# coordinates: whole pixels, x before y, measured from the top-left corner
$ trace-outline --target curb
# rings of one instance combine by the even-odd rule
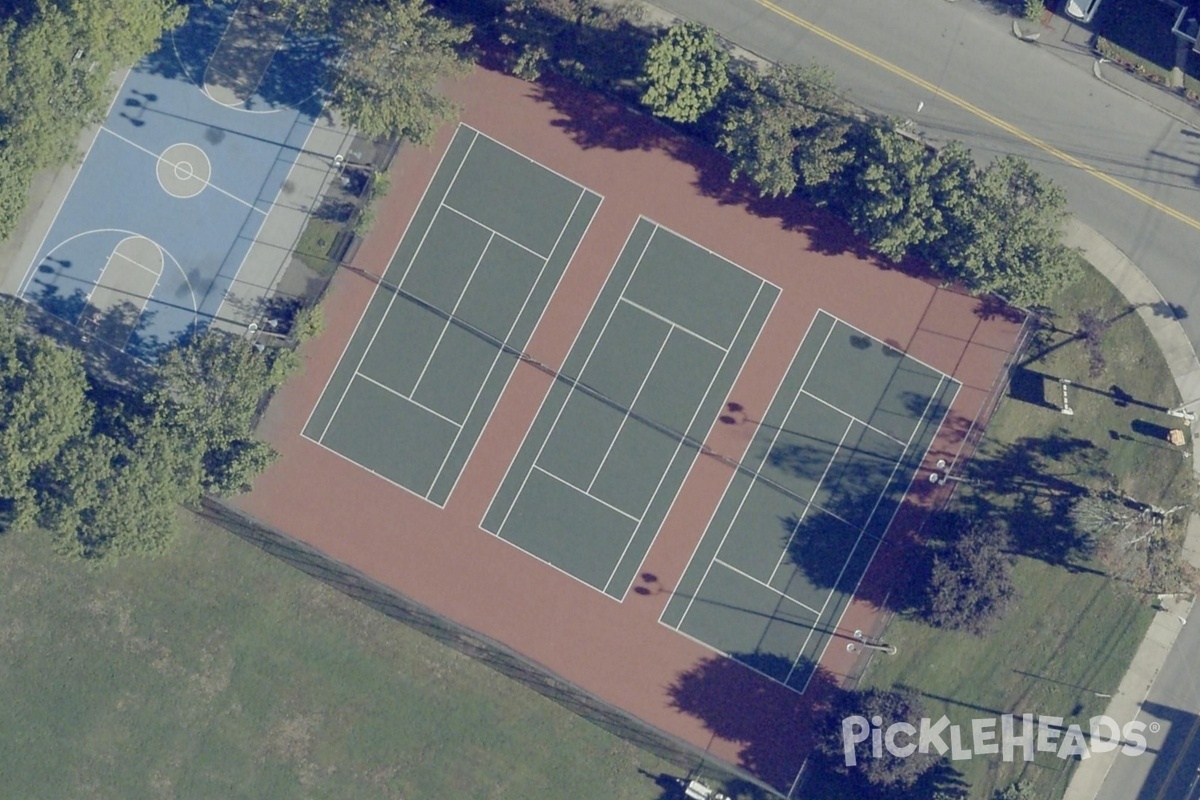
[[[1113,284],[1127,301],[1134,306],[1163,354],[1180,394],[1181,401],[1186,403],[1200,396],[1200,360],[1192,343],[1183,330],[1168,301],[1135,263],[1130,260],[1119,248],[1096,230],[1073,218],[1067,224],[1065,242],[1070,246],[1079,248],[1090,263]],[[1200,465],[1192,458],[1194,473],[1200,478]]]
[[[1149,99],[1127,89],[1104,77],[1101,65],[1110,62],[1102,57],[1097,57],[1093,64],[1093,75],[1107,86],[1147,105],[1190,128],[1196,128],[1195,120],[1189,120]]]
[[[1163,354],[1183,401],[1200,396],[1200,366],[1195,349],[1172,311],[1168,319],[1161,311],[1172,307],[1138,266],[1110,241],[1094,229],[1072,218],[1068,224],[1065,238],[1068,244],[1082,250],[1086,258],[1134,306]],[[1166,613],[1156,614],[1105,712],[1114,719],[1131,720],[1137,717],[1194,605],[1194,601],[1164,604]],[[1098,795],[1117,757],[1117,750],[1095,754],[1094,758],[1075,769],[1062,800],[1090,800]],[[1200,566],[1200,514],[1193,513],[1189,519],[1184,556],[1193,565]],[[1194,473],[1200,474],[1200,465],[1192,458]],[[1098,62],[1093,67],[1101,81]]]

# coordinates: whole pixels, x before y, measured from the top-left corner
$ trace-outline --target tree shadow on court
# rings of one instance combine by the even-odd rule
[[[691,669],[679,675],[666,690],[673,707],[699,720],[714,736],[740,743],[739,766],[774,786],[789,788],[812,742],[811,723],[818,708],[836,688],[837,678],[828,672],[807,662],[803,666],[815,670],[803,695],[759,674],[786,673],[793,667],[789,660],[779,656],[735,652],[731,658],[716,656],[705,658]]]
[[[661,151],[664,156],[686,164],[695,171],[694,185],[700,192],[724,205],[741,206],[755,216],[777,220],[785,230],[805,233],[810,251],[828,255],[851,254],[884,268],[895,269],[897,265],[873,252],[864,240],[856,236],[845,221],[796,197],[763,197],[749,179],[731,180],[731,163],[713,147],[687,136],[649,115],[635,112],[624,103],[589,91],[564,78],[549,75],[534,86],[538,99],[554,108],[563,117],[552,124],[565,130],[581,148],[590,149]],[[914,262],[903,265],[906,270],[922,271]]]
[[[88,373],[95,381],[115,385],[134,391],[144,391],[151,385],[152,377],[148,364],[97,339],[89,337],[88,341],[84,341],[84,332],[72,324],[34,303],[24,303],[27,325],[33,330],[81,353]],[[6,297],[6,301],[17,302]]]
[[[244,107],[249,110],[262,111],[280,107],[294,108],[315,119],[322,110],[332,61],[336,55],[336,46],[331,36],[316,31],[294,30],[286,35],[284,43],[272,56],[265,72],[258,75],[238,76],[243,64],[260,60],[259,46],[273,46],[269,43],[262,45],[252,37],[233,44],[225,59],[224,72],[229,73],[253,95]],[[230,18],[239,3],[216,1],[190,4],[187,21],[176,30],[165,34],[160,48],[143,59],[137,68],[158,76],[203,86],[206,72],[229,26]],[[134,92],[146,108],[151,109],[158,97]]]

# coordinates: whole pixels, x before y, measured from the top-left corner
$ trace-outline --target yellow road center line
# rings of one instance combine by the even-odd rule
[[[1079,169],[1151,207],[1199,231],[1200,221],[1161,202],[1067,153],[1033,136],[963,99],[942,89],[926,80],[808,21],[768,0],[754,0],[758,5],[809,32],[856,55],[881,68],[920,87],[1003,130],[1016,138],[1037,148],[1069,165]]]

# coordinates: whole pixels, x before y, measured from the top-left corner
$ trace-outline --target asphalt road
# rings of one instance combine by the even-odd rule
[[[1137,719],[1146,723],[1147,752],[1136,756],[1118,755],[1097,796],[1097,800],[1197,800],[1200,796],[1200,717],[1196,714],[1200,705],[1200,671],[1196,667],[1196,658],[1200,650],[1200,619],[1193,619],[1192,623],[1184,626],[1168,658],[1143,704]],[[1122,726],[1127,720],[1117,720]]]
[[[1021,42],[1011,34],[1011,19],[985,0],[889,0],[772,0],[753,0],[658,0],[658,4],[681,17],[703,21],[735,42],[767,58],[792,63],[816,62],[830,67],[853,100],[869,108],[913,120],[928,140],[938,143],[953,139],[965,142],[982,162],[1004,152],[1023,156],[1067,190],[1073,214],[1105,235],[1145,271],[1169,302],[1178,306],[1183,326],[1194,346],[1200,345],[1200,123],[1200,113],[1195,113],[1194,129],[1098,81],[1091,72],[1093,58],[1084,46],[1087,33],[1057,18],[1036,46]]]
[[[1176,311],[1193,346],[1200,350],[1200,112],[1186,112],[1190,126],[1096,80],[1086,31],[1056,17],[1035,46],[1016,40],[1004,4],[981,0],[837,0],[654,0],[678,16],[705,22],[732,41],[771,60],[802,64],[816,62],[831,68],[854,101],[871,109],[913,121],[929,142],[940,143],[954,139],[965,142],[982,162],[1007,152],[1027,159],[1065,188],[1075,217],[1104,234],[1141,267]],[[1200,621],[1184,628],[1142,707],[1140,718],[1151,726],[1145,755],[1117,759],[1097,797],[1101,800],[1200,800]]]

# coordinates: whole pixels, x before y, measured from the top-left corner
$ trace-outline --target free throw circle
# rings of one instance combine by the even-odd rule
[[[204,150],[194,144],[183,142],[169,145],[157,158],[156,173],[159,184],[167,194],[180,199],[188,199],[201,193],[211,180],[211,164]]]

